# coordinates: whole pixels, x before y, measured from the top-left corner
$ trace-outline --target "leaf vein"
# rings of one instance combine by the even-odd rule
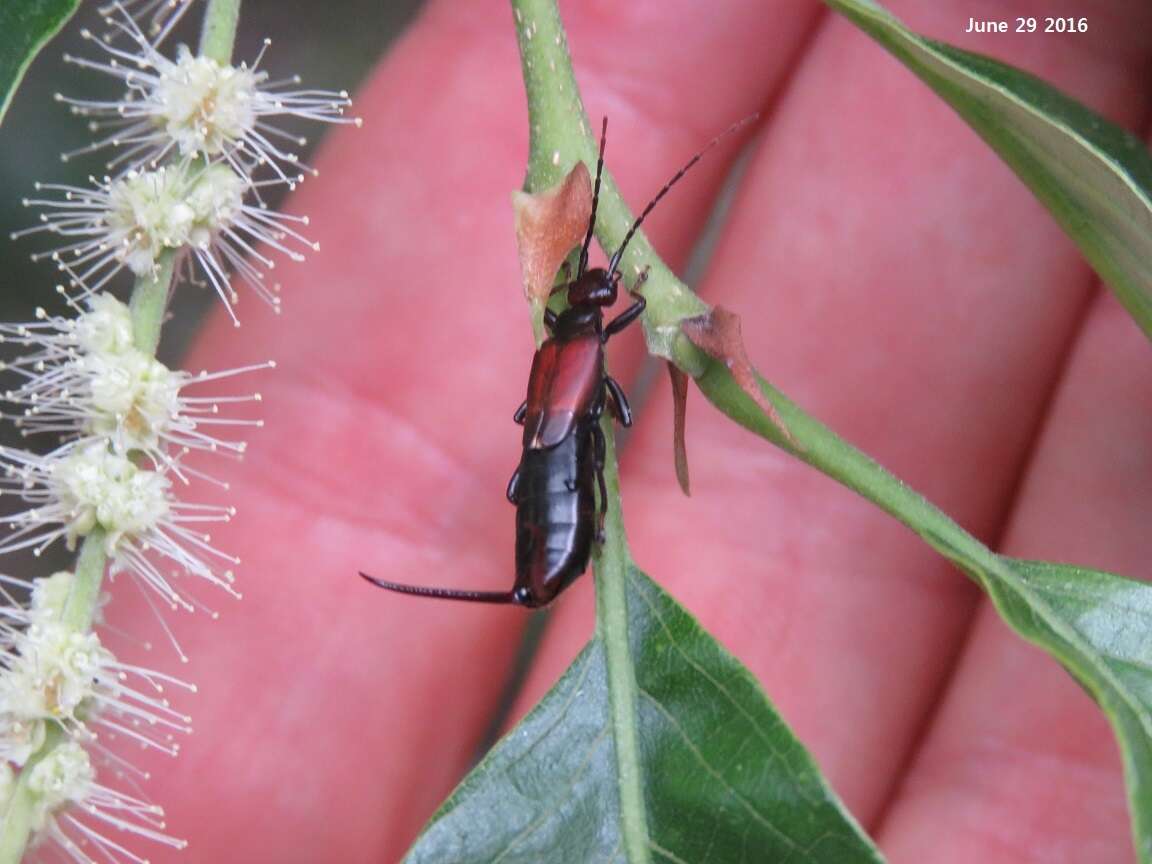
[[[584,759],[573,774],[562,793],[555,797],[552,803],[558,805],[570,797],[577,784],[586,772],[596,751],[608,736],[608,729],[604,728],[590,743],[584,755]],[[529,824],[510,839],[504,849],[492,860],[491,864],[497,864],[512,852],[513,848],[526,838],[536,831],[552,817],[558,806],[550,808],[542,815]]]
[[[695,744],[674,715],[650,693],[642,687],[637,688],[665,718],[676,732],[692,754],[709,775],[736,800],[744,811],[789,846],[791,851],[796,851],[799,847],[797,843],[769,819],[762,814],[718,771],[711,764]]]
[[[685,662],[689,666],[718,690],[738,712],[746,718],[756,733],[767,746],[775,752],[777,749],[767,730],[762,729],[759,722],[727,689],[721,682],[716,679],[692,657],[684,650],[679,641],[672,632],[660,610],[642,590],[637,592],[644,601],[672,645]]]

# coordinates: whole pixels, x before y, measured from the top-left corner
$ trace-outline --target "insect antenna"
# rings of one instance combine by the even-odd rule
[[[489,592],[415,586],[384,580],[359,572],[364,579],[378,587],[399,593],[427,597],[493,604],[503,604],[520,605],[511,591],[505,592]]]
[[[686,173],[699,162],[704,155],[724,139],[758,117],[758,112],[749,115],[735,123],[713,139],[690,159],[665,185],[648,204],[631,226],[619,248],[612,257],[607,267],[608,273],[614,273],[628,244],[646,218],[657,204]],[[599,181],[599,170],[598,168],[597,189]]]
[[[600,142],[591,214],[588,229],[581,250],[576,278],[583,275],[587,267],[590,245],[594,231],[603,166],[608,118],[604,116],[602,124],[602,132]]]

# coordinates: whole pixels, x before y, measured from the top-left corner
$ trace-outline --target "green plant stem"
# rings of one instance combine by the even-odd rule
[[[948,546],[947,557],[960,558],[968,570],[985,570],[995,567],[998,557],[984,545],[966,533],[948,516],[865,454],[844,441],[819,421],[804,412],[784,394],[758,376],[759,387],[778,412],[795,444],[786,439],[780,429],[740,387],[725,364],[703,354],[682,335],[674,344],[675,362],[693,377],[701,391],[718,409],[741,425],[778,446],[863,496],[916,531],[938,549],[942,543]]]
[[[630,644],[626,590],[629,556],[623,529],[613,424],[606,413],[600,424],[606,439],[604,474],[608,500],[603,543],[598,544],[594,565],[596,582],[597,634],[604,647],[620,804],[621,834],[626,860],[631,864],[646,864],[651,860],[635,701],[637,688]],[[597,147],[589,135],[587,122],[567,52],[567,42],[557,8],[547,0],[512,0],[529,108],[531,134],[530,153],[525,182],[525,191],[534,192],[550,187],[563,178],[578,160],[583,160],[591,172],[596,170]],[[617,240],[621,240],[631,218],[610,176],[605,171],[597,224],[618,226]],[[543,307],[534,314],[533,326],[539,335]],[[651,251],[646,241],[637,236],[636,246]]]
[[[160,254],[155,272],[150,276],[140,277],[135,284],[130,301],[130,309],[135,347],[153,357],[157,350],[172,283],[178,251],[169,250]]]
[[[624,534],[618,471],[614,439],[613,420],[606,412],[600,422],[607,443],[603,472],[609,504],[604,523],[604,541],[599,545],[595,560],[597,635],[604,647],[612,731],[619,784],[621,833],[626,860],[631,864],[647,864],[650,860],[648,830],[637,719],[635,667],[631,653],[626,585],[630,558]]]
[[[628,552],[623,531],[613,425],[606,420],[601,424],[607,444],[604,474],[609,503],[604,526],[604,542],[599,544],[594,564],[596,585],[597,635],[604,647],[615,755],[618,767],[621,831],[626,859],[632,864],[649,861],[648,833],[636,728],[635,681],[629,641],[626,590]],[[594,173],[598,152],[588,133],[588,124],[567,52],[567,43],[558,11],[553,3],[539,0],[512,0],[530,116],[530,152],[524,186],[526,191],[537,192],[559,183],[577,161],[583,161]],[[618,222],[623,204],[611,178],[605,171],[599,223]],[[533,310],[533,329],[539,343],[543,333],[542,307]]]
[[[554,185],[566,176],[577,161],[583,161],[593,177],[596,170],[598,144],[584,108],[574,76],[562,22],[554,0],[511,0],[515,21],[530,118],[530,151],[524,189],[534,193]],[[650,270],[642,292],[648,302],[644,323],[650,351],[671,360],[668,342],[677,331],[680,319],[705,313],[709,308],[659,259],[641,230],[630,243],[620,267],[630,283],[645,266]],[[617,249],[634,218],[607,167],[603,173],[595,234],[602,248]]]
[[[71,588],[63,610],[63,622],[75,631],[84,632],[90,630],[99,600],[100,589],[107,559],[105,548],[106,533],[102,527],[96,526],[83,540],[77,560]]]
[[[232,61],[236,30],[239,18],[241,0],[210,0],[205,13],[200,45],[200,54],[222,65],[229,65]]]
[[[1019,581],[1000,556],[962,529],[955,521],[864,453],[843,440],[822,423],[806,413],[780,391],[757,375],[758,386],[777,410],[795,443],[789,442],[779,428],[741,388],[723,362],[706,357],[683,335],[675,344],[678,364],[692,375],[704,396],[727,416],[861,495],[912,529],[933,548],[973,577],[999,605],[1006,587],[1035,609],[1047,608],[1039,596]],[[1070,642],[1081,642],[1071,629],[1058,622],[1047,622]]]
[[[16,780],[15,786],[6,804],[0,824],[0,864],[19,864],[24,854],[32,831],[36,797],[30,787],[31,771],[49,755],[58,744],[64,740],[63,732],[56,723],[48,723],[44,745],[28,759]]]

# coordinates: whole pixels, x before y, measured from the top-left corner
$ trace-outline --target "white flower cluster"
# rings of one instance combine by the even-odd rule
[[[258,425],[259,421],[220,417],[220,405],[258,401],[258,394],[212,398],[186,395],[186,389],[251,370],[193,374],[171,370],[136,347],[130,309],[109,294],[96,294],[76,317],[50,316],[41,309],[34,322],[0,325],[0,343],[17,346],[20,352],[3,370],[21,382],[3,394],[9,416],[26,435],[57,434],[64,442],[46,455],[0,446],[0,493],[18,497],[26,506],[6,517],[8,532],[0,540],[0,553],[30,547],[37,555],[56,539],[72,545],[98,530],[113,574],[125,571],[168,606],[190,611],[204,605],[180,584],[179,574],[198,577],[233,594],[231,566],[238,560],[213,547],[203,523],[228,521],[234,513],[231,507],[181,502],[173,493],[195,478],[212,479],[181,461],[193,451],[239,456],[245,443],[213,434],[216,425]],[[36,581],[26,605],[13,599],[22,582],[0,575],[0,813],[21,779],[33,801],[31,827],[79,861],[118,860],[124,849],[94,823],[181,846],[163,831],[163,812],[153,804],[96,783],[96,763],[104,762],[120,775],[132,770],[104,741],[128,741],[176,755],[175,735],[188,731],[188,718],[175,712],[164,695],[167,687],[193,688],[177,679],[118,661],[95,633],[68,617],[77,577],[64,572]],[[51,733],[64,738],[42,755]],[[78,813],[60,809],[69,802],[78,805]]]
[[[120,663],[94,633],[79,631],[66,620],[75,577],[71,572],[61,572],[35,582],[27,605],[18,604],[11,593],[23,583],[0,575],[0,597],[7,601],[0,609],[0,780],[0,811],[4,811],[19,782],[24,782],[32,798],[30,822],[38,837],[52,839],[76,861],[93,862],[95,850],[111,861],[123,847],[101,833],[96,824],[126,830],[180,849],[185,843],[164,833],[163,810],[152,803],[98,784],[92,754],[111,758],[106,746],[119,737],[175,756],[179,749],[175,736],[189,732],[189,718],[174,711],[165,696],[166,687],[194,688],[178,679]],[[65,809],[69,803],[79,803],[89,820],[84,820]],[[55,747],[45,750],[44,746],[51,736],[65,736]]]
[[[219,417],[220,405],[260,401],[260,394],[207,397],[184,392],[193,386],[275,366],[272,362],[214,373],[170,370],[149,354],[135,347],[129,308],[107,292],[88,297],[87,308],[74,318],[50,315],[39,309],[35,323],[0,324],[0,344],[20,345],[21,354],[7,363],[0,363],[0,370],[18,375],[22,385],[4,392],[4,400],[17,410],[7,414],[25,434],[54,433],[70,440],[94,436],[109,441],[115,453],[127,456],[137,451],[147,455],[154,466],[164,466],[186,481],[177,457],[195,450],[241,455],[247,447],[243,441],[217,437],[213,429],[259,426],[261,422]]]
[[[274,213],[261,198],[261,190],[273,185],[293,186],[309,171],[288,148],[305,143],[276,128],[276,117],[291,116],[346,124],[347,94],[302,90],[295,78],[273,83],[259,63],[231,67],[179,47],[171,59],[158,46],[196,0],[119,0],[102,8],[109,30],[99,38],[84,32],[101,53],[98,59],[68,58],[73,65],[111,75],[126,91],[112,102],[59,98],[101,135],[87,151],[115,149],[104,176],[87,187],[37,184],[40,195],[24,203],[43,209],[37,226],[19,234],[44,232],[61,239],[49,256],[68,279],[56,289],[72,311],[66,316],[38,310],[34,321],[0,325],[0,372],[5,378],[0,415],[32,440],[49,440],[47,453],[0,446],[0,494],[21,503],[4,509],[0,553],[29,549],[37,556],[56,540],[82,549],[75,569],[33,582],[0,575],[0,815],[0,846],[13,849],[12,826],[83,864],[146,860],[124,845],[130,834],[181,849],[183,842],[167,834],[162,811],[138,792],[145,775],[118,753],[117,741],[175,755],[191,721],[168,703],[168,691],[195,689],[178,679],[119,661],[92,627],[102,622],[101,576],[124,574],[139,584],[154,609],[205,610],[196,588],[205,582],[235,596],[232,568],[240,561],[217,547],[205,529],[233,518],[232,506],[184,501],[177,495],[196,481],[228,487],[202,467],[208,456],[242,457],[246,444],[233,436],[260,421],[226,416],[227,409],[261,400],[258,393],[201,394],[201,387],[274,364],[195,374],[170,369],[153,357],[160,295],[147,293],[160,276],[204,274],[236,321],[229,272],[278,307],[277,288],[264,281],[276,251],[295,260],[312,245],[297,229],[307,218]],[[126,305],[104,290],[113,276],[124,270],[136,275],[141,301]],[[105,786],[104,776],[126,783],[132,794]],[[163,617],[160,623],[181,658],[186,660]]]
[[[91,181],[90,187],[38,183],[37,188],[51,196],[26,199],[24,204],[42,209],[40,224],[12,236],[48,232],[61,238],[61,246],[33,258],[50,257],[68,277],[70,286],[81,297],[100,290],[125,267],[138,276],[157,272],[162,254],[190,255],[238,324],[234,308],[239,299],[228,283],[229,267],[273,309],[279,310],[278,286],[265,280],[276,263],[263,248],[301,261],[304,250],[318,248],[294,227],[307,225],[307,218],[271,211],[259,194],[263,188],[278,185],[294,188],[307,170],[296,154],[277,142],[300,146],[307,143],[277,127],[276,118],[293,117],[332,123],[360,123],[346,114],[349,94],[300,89],[297,77],[274,83],[259,67],[263,53],[253,65],[226,66],[180,46],[175,61],[162,54],[157,44],[188,4],[140,2],[138,13],[155,15],[152,27],[160,36],[150,39],[121,3],[112,4],[107,22],[115,35],[125,36],[130,48],[85,30],[83,35],[106,55],[100,59],[65,56],[75,66],[113,76],[127,88],[116,100],[77,99],[57,94],[76,114],[89,118],[91,128],[104,134],[96,142],[66,157],[108,148],[119,150],[106,166],[115,173]],[[268,178],[258,176],[266,166]]]
[[[256,367],[195,375],[171,370],[135,346],[129,308],[108,294],[90,297],[89,310],[74,318],[48,316],[42,309],[35,323],[0,326],[0,342],[17,342],[24,352],[7,366],[23,378],[23,384],[3,395],[16,409],[12,417],[26,434],[45,432],[63,435],[64,443],[46,455],[0,446],[0,490],[14,493],[31,506],[8,517],[9,535],[0,542],[0,553],[29,547],[38,553],[50,543],[64,537],[70,546],[99,526],[114,570],[128,570],[172,606],[195,606],[154,563],[155,556],[169,559],[181,569],[230,590],[232,572],[217,573],[219,564],[235,565],[236,559],[212,547],[198,526],[207,522],[227,522],[233,509],[219,505],[181,503],[173,495],[172,476],[186,485],[191,476],[212,479],[180,463],[193,450],[240,455],[245,442],[213,435],[215,426],[259,425],[259,421],[219,417],[220,404],[259,400],[259,394],[213,398],[184,395],[185,387],[250,371]]]

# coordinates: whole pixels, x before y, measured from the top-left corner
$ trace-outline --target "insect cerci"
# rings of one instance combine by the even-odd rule
[[[525,401],[514,414],[514,421],[524,427],[521,460],[507,487],[507,499],[516,506],[516,577],[510,591],[479,591],[417,586],[388,581],[360,573],[365,579],[384,589],[419,596],[536,608],[549,604],[586,570],[607,502],[603,471],[606,447],[599,421],[607,405],[623,427],[632,425],[632,413],[621,387],[605,370],[605,346],[609,339],[635,321],[645,310],[645,298],[638,292],[647,274],[642,273],[630,294],[634,301],[621,313],[605,324],[603,310],[616,303],[621,275],[618,266],[631,239],[654,207],[709,149],[748,120],[741,121],[693,156],[655,195],[631,226],[605,268],[588,268],[589,249],[594,231],[604,159],[607,119],[603,122],[590,219],[574,278],[553,291],[565,291],[568,307],[558,315],[546,309],[544,321],[550,335],[534,354]],[[599,513],[595,492],[599,491]]]

